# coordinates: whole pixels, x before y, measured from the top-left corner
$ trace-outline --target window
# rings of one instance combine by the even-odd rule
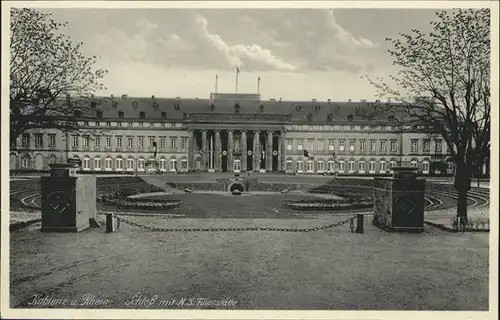
[[[43,147],[43,135],[39,134],[36,134],[35,137],[35,147]]]
[[[177,169],[177,162],[175,158],[171,158],[170,161],[170,170],[171,172],[175,172]]]
[[[287,146],[287,150],[289,150],[289,151],[293,149],[293,140],[291,139],[286,139]]]
[[[108,156],[105,160],[105,170],[112,170],[112,159],[109,157]]]
[[[166,160],[165,158],[161,158],[159,162],[159,169],[162,171],[166,171]]]
[[[100,170],[101,168],[101,161],[100,157],[95,157],[94,160],[94,170]]]
[[[73,136],[72,139],[72,146],[73,148],[77,148],[79,145],[79,137],[77,136]]]
[[[297,172],[302,173],[304,169],[304,165],[302,161],[300,159],[299,161],[297,161],[296,165],[297,169]]]
[[[95,123],[96,127],[99,127],[100,126],[100,122],[98,121]]]
[[[319,151],[323,151],[324,149],[324,140],[319,140],[318,143],[318,149]]]
[[[187,159],[181,159],[181,171],[185,171],[184,172],[188,171],[188,163]]]
[[[441,153],[442,151],[442,140],[440,139],[436,139],[435,142],[435,152],[437,153]]]
[[[423,142],[423,152],[430,152],[430,139],[424,139]]]
[[[111,127],[111,122],[106,122],[106,127]]]
[[[120,136],[116,137],[117,141],[116,139],[117,144],[117,148],[122,148],[122,138],[123,137]]]
[[[138,147],[142,149],[143,147],[144,149],[144,137],[138,137]]]
[[[129,171],[133,171],[134,169],[134,159],[132,158],[128,158],[127,161],[127,170]]]
[[[317,171],[320,173],[324,171],[324,161],[321,160],[317,162]]]
[[[365,161],[360,161],[358,165],[359,165],[359,172],[364,173],[365,171]]]
[[[360,151],[363,152],[365,151],[365,140],[360,140]]]
[[[352,131],[356,130],[355,129],[355,128],[352,124],[350,127],[351,132]]]
[[[28,155],[24,155],[22,158],[22,167],[25,168],[31,168],[31,157]]]
[[[293,170],[293,164],[292,160],[288,159],[287,161],[286,159],[286,171],[288,172],[292,172]]]
[[[344,151],[345,149],[345,141],[343,140],[339,140],[339,151]]]
[[[297,143],[297,150],[303,150],[303,142],[302,140],[298,140]]]
[[[99,148],[100,146],[100,137],[95,137],[95,148]]]
[[[149,137],[149,148],[153,148],[154,146],[155,138],[153,137]]]
[[[381,140],[380,143],[380,152],[386,152],[387,150],[386,145],[387,141],[385,140]]]
[[[417,166],[417,161],[416,160],[412,160],[410,163],[411,167],[412,167],[416,168]]]
[[[127,147],[129,148],[133,148],[133,137],[129,137],[131,136],[127,137]]]
[[[176,149],[176,139],[177,138],[173,137],[169,140],[171,140],[171,149]]]
[[[351,151],[355,151],[355,140],[350,140],[349,143],[349,150]]]
[[[56,162],[56,157],[53,155],[52,154],[49,158],[49,164],[55,164]]]
[[[149,125],[149,127],[154,127],[155,125],[155,123],[154,122],[150,122]]]
[[[343,160],[340,160],[339,163],[339,172],[344,172],[345,170],[345,164]]]
[[[314,172],[314,165],[313,161],[309,160],[308,162],[307,160],[307,171],[310,172]]]
[[[97,111],[97,113],[96,114],[98,119],[102,119],[103,117],[103,112],[101,111]]]
[[[329,151],[334,151],[335,147],[334,149],[334,140],[328,140],[328,142],[329,148],[328,146]]]
[[[429,161],[425,160],[424,162],[423,160],[422,166],[422,170],[424,174],[428,174],[429,172]]]
[[[381,160],[379,164],[380,166],[380,172],[385,173],[386,171],[386,165],[385,161]]]
[[[144,171],[144,168],[145,162],[143,158],[139,158],[137,161],[137,169],[141,171]]]
[[[375,152],[376,150],[376,140],[370,140],[370,150],[371,152]]]
[[[314,141],[312,140],[308,140],[308,150],[310,151],[314,151]]]
[[[160,140],[160,148],[163,148],[161,149],[165,148],[166,144],[166,139],[165,137],[161,137]]]
[[[118,112],[119,118],[124,118],[124,112],[123,111],[120,111]]]
[[[390,151],[392,152],[396,152],[397,150],[397,140],[391,140],[390,143]]]
[[[123,170],[123,159],[120,157],[116,159],[116,170],[119,171]]]
[[[122,127],[122,122],[117,122],[117,126],[119,127]]]
[[[82,165],[83,166],[83,170],[90,170],[90,161],[89,157],[84,157]]]
[[[412,139],[411,142],[411,152],[418,152],[418,140],[416,139]]]
[[[348,163],[348,171],[351,173],[355,171],[354,166],[355,166],[355,162],[351,160]]]
[[[139,122],[138,125],[139,127],[143,127],[144,125],[144,123],[143,122]]]
[[[56,135],[54,134],[49,134],[49,147],[55,147],[56,145]]]
[[[111,137],[109,136],[107,136],[105,140],[106,142],[106,146],[107,148],[111,148]]]
[[[371,172],[375,172],[375,160],[374,162],[373,160],[369,162],[369,171]]]
[[[360,127],[360,130],[364,130],[365,128],[364,124],[363,126],[362,124]]]
[[[188,147],[188,138],[186,137],[182,137],[181,140],[181,149],[187,149]]]
[[[330,160],[329,160],[327,164],[327,167],[329,172],[333,172],[334,170],[334,161]]]
[[[83,146],[84,148],[88,148],[89,146],[90,139],[89,136],[84,136],[83,139]]]

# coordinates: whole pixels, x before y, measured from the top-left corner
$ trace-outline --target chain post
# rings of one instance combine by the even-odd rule
[[[351,233],[354,233],[354,218],[350,218],[350,225]]]
[[[357,214],[356,217],[357,222],[356,225],[356,233],[364,233],[364,215],[362,214]]]

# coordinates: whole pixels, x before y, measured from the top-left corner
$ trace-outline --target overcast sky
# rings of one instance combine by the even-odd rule
[[[235,80],[236,66],[240,67],[239,93],[257,93],[257,77],[261,78],[261,93],[264,99],[305,100],[312,99],[342,101],[349,99],[374,99],[374,89],[361,76],[368,74],[373,77],[386,75],[394,71],[384,38],[397,36],[398,32],[406,32],[412,29],[428,30],[430,20],[434,19],[436,10],[399,9],[159,9],[43,9],[52,13],[55,19],[68,22],[65,33],[75,39],[84,42],[84,53],[101,56],[99,64],[110,71],[104,82],[109,92],[115,95],[126,93],[131,96],[186,97],[208,98],[215,85],[215,74],[219,75],[218,92],[235,92]]]

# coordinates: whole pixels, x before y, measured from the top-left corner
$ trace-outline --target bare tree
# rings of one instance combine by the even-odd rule
[[[432,130],[442,136],[448,147],[450,155],[456,166],[454,186],[458,193],[457,216],[465,223],[467,219],[467,194],[471,186],[471,179],[475,171],[488,158],[490,137],[490,9],[458,10],[436,12],[437,19],[431,23],[432,31],[426,35],[418,30],[411,30],[410,34],[400,33],[397,39],[386,39],[392,46],[388,51],[393,58],[393,64],[399,68],[398,74],[390,76],[392,84],[380,78],[373,80],[368,77],[368,81],[377,88],[381,97],[386,97],[399,102],[397,106],[381,103],[374,106],[373,113],[398,111],[400,121],[404,123],[412,122],[427,126]]]
[[[10,146],[14,147],[17,137],[28,129],[39,128],[53,128],[68,132],[87,128],[80,128],[77,120],[94,114],[88,102],[93,92],[104,88],[100,81],[106,74],[107,70],[93,68],[97,57],[85,57],[80,51],[83,42],[74,43],[71,38],[61,33],[60,29],[68,24],[52,20],[50,14],[27,8],[12,8],[10,14]]]

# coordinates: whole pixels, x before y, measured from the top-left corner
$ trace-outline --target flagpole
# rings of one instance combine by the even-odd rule
[[[260,94],[260,80],[261,80],[259,76],[258,79],[258,85],[257,90],[258,88],[258,94]]]
[[[238,93],[238,88],[239,72],[240,72],[239,67],[237,67],[236,72],[236,93]]]
[[[218,78],[218,75],[216,75],[215,80],[215,93],[217,93]]]

